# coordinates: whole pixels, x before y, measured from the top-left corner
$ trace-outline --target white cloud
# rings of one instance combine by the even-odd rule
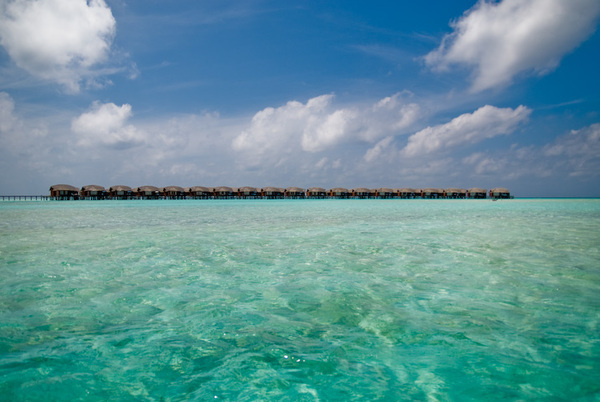
[[[304,130],[301,143],[304,151],[315,152],[324,150],[342,141],[351,131],[353,122],[356,118],[356,112],[346,109],[340,109],[328,114],[318,116],[314,115],[310,116]]]
[[[0,147],[13,154],[29,154],[40,146],[40,140],[47,134],[47,130],[44,126],[40,126],[21,118],[15,111],[15,103],[12,97],[8,93],[0,92]]]
[[[17,120],[14,114],[14,102],[12,98],[8,94],[4,92],[0,92],[0,133],[8,132],[15,124]]]
[[[557,138],[553,144],[548,145],[543,148],[543,154],[547,157],[561,160],[566,165],[565,168],[571,176],[597,176],[600,172],[600,122],[579,130],[573,130],[566,135]]]
[[[408,103],[406,99],[413,95],[408,92],[402,92],[382,99],[363,112],[360,117],[362,120],[361,125],[360,138],[369,142],[373,142],[390,135],[402,134],[418,120],[421,116],[421,109],[419,105],[415,103]]]
[[[88,111],[74,118],[72,114],[32,115],[32,105],[21,105],[7,94],[0,92],[0,180],[11,193],[44,193],[50,183],[65,182],[78,186],[95,182],[106,186],[122,183],[134,186],[143,184],[166,185],[254,185],[345,187],[482,187],[505,186],[524,196],[530,186],[543,180],[576,189],[584,183],[591,195],[597,194],[600,171],[600,124],[591,125],[548,140],[547,145],[531,146],[490,147],[483,143],[475,147],[466,146],[474,152],[463,158],[463,153],[439,152],[447,147],[469,145],[493,134],[512,131],[530,113],[528,108],[500,109],[489,106],[456,118],[446,124],[426,129],[442,144],[435,150],[423,149],[413,158],[407,158],[397,146],[403,138],[391,134],[372,143],[362,141],[332,146],[325,152],[301,152],[302,131],[296,132],[295,145],[288,154],[276,153],[273,148],[263,156],[250,152],[246,154],[232,149],[231,144],[248,125],[247,119],[225,119],[214,113],[160,117],[132,123],[132,106],[109,103],[94,103]],[[310,106],[315,109],[327,104],[327,117],[337,110],[361,111],[359,108],[334,108],[322,98]],[[290,107],[300,113],[308,105],[299,103]],[[238,161],[247,157],[256,161],[254,167]],[[363,117],[374,109],[370,105],[361,112]],[[274,118],[267,112],[268,120]]]
[[[132,116],[131,106],[128,104],[118,106],[113,103],[102,104],[95,102],[92,106],[90,111],[82,114],[73,120],[71,126],[72,131],[79,135],[78,145],[85,146],[90,146],[103,145],[117,149],[127,149],[143,143],[145,136],[144,132],[131,125],[126,124],[127,120]]]
[[[325,166],[328,161],[328,159],[327,157],[323,157],[314,165],[317,169],[321,169]]]
[[[367,150],[364,156],[364,160],[367,162],[370,162],[382,157],[385,155],[392,153],[395,149],[391,150],[390,147],[393,141],[394,137],[390,136],[380,141],[373,147]]]
[[[477,176],[492,178],[500,177],[511,180],[526,178],[531,182],[531,178],[541,179],[550,177],[556,183],[562,183],[562,187],[567,187],[576,176],[582,182],[597,182],[600,177],[600,123],[596,123],[578,130],[572,130],[567,134],[557,137],[553,142],[543,146],[529,146],[523,147],[515,144],[508,149],[496,150],[488,150],[484,152],[476,152],[462,159],[462,164]]]
[[[440,47],[425,57],[426,64],[437,70],[444,70],[453,64],[462,64],[473,68],[473,92],[509,84],[517,74],[532,71],[543,74],[557,67],[562,57],[576,47],[594,31],[600,12],[600,2],[596,0],[506,0],[499,2],[481,0],[462,17],[451,25],[455,31],[444,38]]]
[[[36,77],[61,84],[70,92],[78,92],[81,80],[93,78],[93,67],[106,60],[116,29],[116,23],[111,11],[103,0],[11,0],[0,3],[0,42],[16,65]]]
[[[509,134],[515,130],[522,122],[526,121],[532,110],[522,105],[515,109],[507,108],[502,108],[486,105],[471,113],[466,113],[455,118],[445,124],[426,128],[409,137],[408,143],[402,151],[403,155],[410,157],[438,152],[464,144],[473,144],[498,135]]]
[[[250,152],[254,155],[264,157],[270,154],[287,154],[302,150],[308,152],[322,152],[347,141],[361,141],[372,143],[386,136],[402,134],[420,117],[420,109],[417,104],[404,101],[405,94],[396,94],[364,107],[334,107],[334,95],[322,95],[311,99],[305,104],[293,100],[278,108],[267,108],[255,114],[249,127],[236,137],[233,143],[234,150]]]
[[[64,172],[65,168],[55,165],[62,157],[66,150],[48,142],[48,128],[45,122],[41,122],[36,119],[23,118],[18,110],[18,106],[10,95],[4,92],[0,92],[0,170],[2,174],[0,182],[6,185],[10,183],[18,188],[40,181],[40,177],[49,172]]]
[[[483,152],[477,152],[462,159],[463,164],[473,167],[473,171],[478,175],[498,175],[508,170],[506,166],[507,162],[506,158],[499,158],[491,156]]]
[[[333,97],[332,95],[323,95],[311,99],[305,104],[295,101],[291,101],[277,109],[270,107],[256,113],[252,119],[250,126],[233,140],[233,149],[241,151],[249,151],[259,156],[265,156],[274,152],[287,152],[296,151],[300,146],[300,138],[308,125],[317,126],[322,117],[327,115],[327,109]]]

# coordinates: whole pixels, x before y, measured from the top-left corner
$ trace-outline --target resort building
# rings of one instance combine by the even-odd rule
[[[65,184],[58,184],[50,187],[50,197],[54,199],[61,200],[79,199],[79,189],[73,186]]]
[[[230,187],[225,186],[221,186],[212,189],[213,196],[214,198],[225,199],[233,198],[234,196],[234,192],[232,188]]]
[[[466,189],[453,188],[449,188],[444,190],[445,196],[445,198],[458,199],[462,199],[466,198],[467,193]]]
[[[118,199],[122,200],[129,199],[133,198],[133,191],[131,187],[123,185],[114,185],[116,186],[111,186],[108,191],[108,195],[113,199]]]
[[[308,189],[306,194],[308,198],[325,198],[327,197],[327,193],[326,189],[318,187],[312,187]]]
[[[421,190],[421,197],[427,199],[434,199],[443,198],[444,194],[444,190],[439,188],[426,188]]]
[[[422,189],[408,188],[380,188],[376,189],[362,188],[347,189],[338,187],[327,190],[320,187],[313,187],[305,189],[298,187],[290,187],[286,188],[272,187],[257,188],[253,187],[243,187],[234,189],[226,186],[212,188],[200,186],[185,188],[177,186],[169,186],[161,188],[149,185],[133,188],[123,185],[116,185],[106,189],[99,185],[87,185],[79,188],[66,184],[58,184],[50,187],[50,198],[54,200],[66,200],[87,199],[91,200],[104,199],[122,200],[131,199],[283,199],[301,199],[305,198],[320,199],[328,198],[343,199],[351,198],[360,199],[391,199],[395,198],[406,199],[416,198],[429,199],[484,199],[488,198],[497,199],[509,199],[513,197],[507,188],[494,188],[488,191],[482,188],[469,188],[468,190],[459,188],[426,188]]]
[[[211,190],[209,188],[201,186],[194,186],[187,189],[187,196],[193,199],[205,199],[212,198],[213,194]]]
[[[390,188],[380,188],[376,190],[376,197],[384,199],[393,198],[398,194],[395,191]]]
[[[305,198],[307,192],[303,189],[298,187],[290,187],[285,189],[285,197],[288,198]]]
[[[415,198],[420,195],[421,191],[420,189],[406,188],[400,188],[394,190],[398,197],[406,199]]]
[[[104,199],[106,194],[106,190],[103,186],[95,185],[86,185],[81,188],[80,194],[81,198],[91,200],[95,200]]]
[[[154,186],[146,185],[148,186],[141,186],[134,189],[134,196],[141,199],[158,199],[160,196],[160,189]]]
[[[275,187],[266,187],[261,189],[261,193],[263,198],[270,199],[277,199],[284,198],[285,191],[283,188]]]
[[[469,189],[468,190],[467,196],[468,198],[477,199],[485,199],[487,196],[487,190],[482,188],[471,188]]]
[[[329,191],[329,196],[333,198],[347,198],[351,195],[350,191],[346,188],[334,188]]]
[[[510,191],[506,188],[495,188],[491,189],[489,194],[490,198],[496,199],[500,198],[504,199],[508,199],[512,197],[511,196]]]
[[[177,186],[168,186],[163,188],[162,187],[161,194],[162,196],[167,199],[181,199],[185,198],[186,194],[186,190],[184,188]]]
[[[367,198],[374,198],[376,193],[375,191],[367,188],[357,188],[351,190],[351,196],[354,198],[364,199]]]
[[[247,187],[242,187],[237,189],[237,194],[239,198],[247,199],[249,198],[251,199],[256,198],[260,196],[260,192],[257,188],[253,187],[245,186]]]

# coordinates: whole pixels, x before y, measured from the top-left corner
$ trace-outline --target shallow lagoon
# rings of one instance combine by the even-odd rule
[[[301,400],[305,401],[392,400],[572,399],[597,400],[600,390],[600,200],[515,199],[493,202],[489,200],[297,200],[0,202],[0,395],[10,400],[134,399],[139,400]]]

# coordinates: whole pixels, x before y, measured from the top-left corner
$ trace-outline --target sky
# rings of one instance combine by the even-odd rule
[[[507,187],[516,197],[600,197],[600,4],[599,0],[405,1],[374,0],[286,1],[251,0],[0,0],[0,195],[47,195],[52,184],[90,185],[221,186],[444,188]]]

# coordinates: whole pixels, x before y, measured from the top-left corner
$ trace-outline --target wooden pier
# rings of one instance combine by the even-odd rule
[[[47,195],[0,195],[0,201],[47,201],[51,199],[51,197]]]
[[[351,189],[341,188],[334,188],[330,190],[315,187],[307,189],[296,187],[283,188],[271,187],[260,188],[248,187],[235,188],[227,187],[221,187],[211,188],[198,186],[187,188],[171,186],[160,189],[158,187],[144,186],[135,189],[125,186],[113,186],[107,191],[104,187],[95,185],[85,186],[80,190],[74,186],[66,185],[57,185],[50,187],[50,195],[0,195],[0,201],[31,201],[108,200],[136,200],[150,199],[173,200],[196,199],[244,199],[248,198],[269,199],[335,198],[361,199],[365,198],[392,199],[418,198],[427,199],[433,198],[440,199],[511,199],[515,197],[505,188],[495,188],[489,191],[481,188],[462,189],[458,188],[439,189],[435,188],[416,189],[408,188],[380,188],[376,189],[360,188]]]

